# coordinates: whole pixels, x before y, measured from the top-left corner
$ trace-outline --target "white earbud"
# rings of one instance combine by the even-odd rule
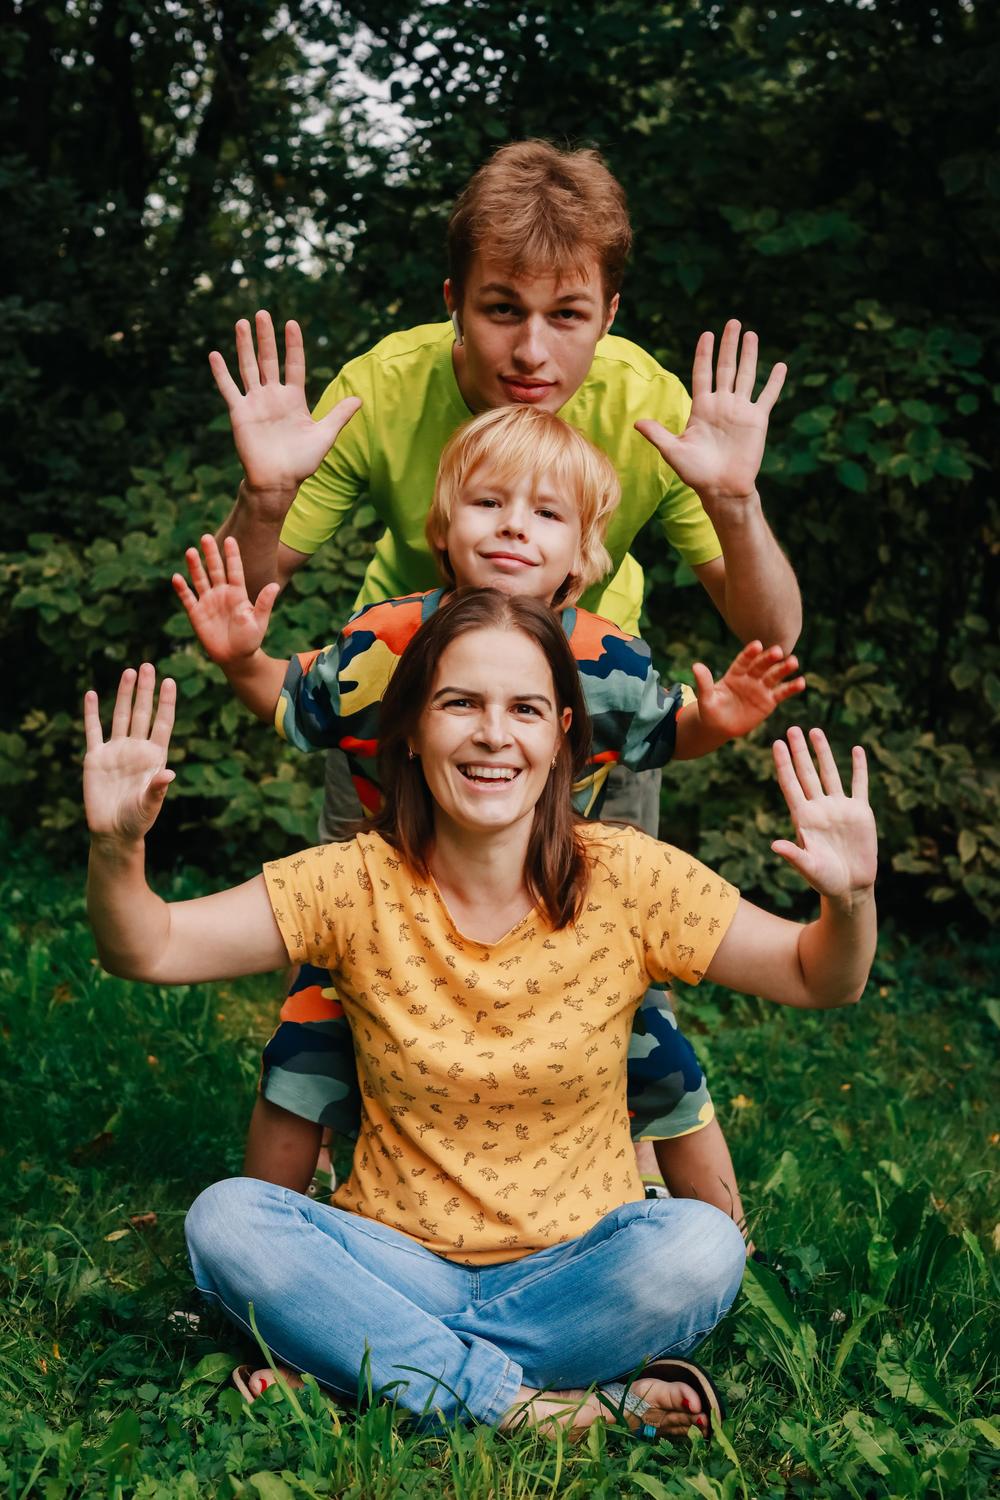
[[[453,311],[451,315],[451,322],[454,330],[455,340],[455,344],[460,347],[463,343],[463,339],[461,327],[457,311]]]

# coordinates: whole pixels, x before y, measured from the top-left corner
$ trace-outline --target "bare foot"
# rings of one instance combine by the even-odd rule
[[[522,1385],[515,1403],[500,1423],[500,1430],[511,1431],[526,1427],[535,1427],[546,1436],[554,1436],[557,1428],[565,1429],[571,1438],[580,1436],[595,1420],[618,1421],[621,1402],[611,1400],[603,1391],[587,1392],[582,1390],[540,1391]],[[701,1400],[696,1390],[684,1382],[668,1382],[652,1378],[639,1378],[629,1386],[629,1393],[649,1403],[649,1410],[639,1417],[625,1409],[622,1418],[634,1432],[645,1426],[653,1427],[657,1437],[682,1437],[692,1425],[697,1424],[703,1432],[707,1430],[708,1418],[701,1410]]]
[[[252,1399],[256,1399],[264,1393],[268,1388],[276,1383],[275,1374],[268,1366],[248,1374],[245,1378],[245,1383]],[[301,1388],[304,1382],[298,1373],[278,1365],[277,1370],[277,1378],[293,1389]]]

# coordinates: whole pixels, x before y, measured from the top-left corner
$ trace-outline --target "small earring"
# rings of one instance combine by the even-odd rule
[[[408,760],[412,762],[417,758],[415,753],[411,747],[407,747],[407,756]]]
[[[460,322],[457,311],[451,313],[451,321],[454,332],[454,339],[456,346],[462,347],[464,341]]]
[[[558,755],[553,757],[551,764],[551,768],[553,769],[557,766]]]

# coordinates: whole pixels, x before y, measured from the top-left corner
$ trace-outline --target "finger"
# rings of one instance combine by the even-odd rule
[[[249,322],[245,319],[239,319],[235,327],[237,356],[241,378],[247,394],[260,386],[260,377],[253,344],[253,338]]]
[[[142,816],[152,822],[157,817],[170,785],[175,778],[175,773],[171,770],[164,768],[153,775],[143,792],[141,802]]]
[[[223,586],[226,582],[226,574],[218,546],[213,535],[206,534],[201,537],[200,541],[209,581],[214,586]]]
[[[700,335],[696,347],[692,370],[692,398],[696,401],[701,397],[710,395],[712,391],[712,367],[714,347],[714,333],[706,331]]]
[[[99,701],[96,691],[88,690],[84,695],[83,711],[86,751],[91,752],[103,744],[103,733],[100,720]]]
[[[208,592],[209,584],[202,562],[201,555],[196,547],[191,547],[185,550],[185,557],[194,591],[199,598]]]
[[[275,332],[270,314],[265,310],[258,310],[255,316],[258,356],[258,367],[262,384],[280,384],[280,369]]]
[[[166,750],[168,748],[175,717],[176,697],[176,682],[170,677],[163,679],[160,688],[157,710],[150,737],[151,741]],[[170,773],[171,780],[174,773]]]
[[[806,680],[804,676],[800,676],[786,683],[777,684],[771,690],[775,705],[779,704],[804,691],[806,687]]]
[[[853,746],[852,751],[852,778],[851,797],[867,803],[869,792],[869,780],[866,754],[862,746]]]
[[[299,324],[294,320],[288,320],[285,325],[285,384],[298,386],[304,388],[305,384],[306,366],[303,337]]]
[[[323,432],[330,446],[335,442],[340,432],[362,406],[362,399],[355,397],[346,397],[336,404],[329,413],[316,424]]]
[[[699,701],[711,696],[714,688],[714,681],[712,673],[704,663],[695,662],[692,669],[695,678],[696,694]]]
[[[775,404],[782,389],[787,373],[787,364],[780,362],[773,367],[766,383],[757,399],[756,405],[765,413],[769,413]]]
[[[738,320],[730,319],[725,325],[719,347],[715,387],[717,392],[733,392],[741,325]]]
[[[229,584],[242,589],[246,593],[245,579],[240,548],[234,536],[227,536],[223,542],[225,576]]]
[[[130,732],[133,737],[144,738],[148,737],[153,707],[153,698],[156,676],[153,666],[149,663],[143,663],[139,670]]]
[[[785,656],[783,650],[779,645],[765,651],[754,665],[755,674],[760,676],[766,684],[777,683],[798,667],[798,661],[794,655]]]
[[[254,617],[263,635],[266,630],[272,611],[274,603],[280,591],[280,583],[272,582],[261,590],[253,607]]]
[[[824,790],[829,796],[843,795],[843,788],[838,767],[825,734],[818,728],[812,728],[809,737],[818,764]]]
[[[209,361],[211,372],[218,390],[230,411],[234,409],[243,398],[243,394],[233,379],[223,356],[219,351],[214,350],[209,353]]]
[[[791,841],[779,839],[772,842],[771,849],[795,869],[804,879],[809,880],[809,873],[812,867],[812,860],[806,851]]]
[[[197,598],[191,590],[181,574],[175,572],[171,578],[171,584],[181,603],[189,617],[193,618],[197,605]]]
[[[752,671],[759,675],[761,668],[761,661],[763,650],[762,643],[757,639],[746,644],[730,665],[729,671],[735,673],[748,673]]]
[[[127,668],[121,675],[113,712],[111,728],[111,739],[127,736],[131,717],[132,697],[137,674],[133,668]]]
[[[756,380],[758,357],[758,338],[756,333],[748,331],[744,335],[736,372],[734,388],[735,393],[749,400],[752,399],[753,391]]]
[[[811,799],[822,796],[822,788],[814,766],[807,741],[801,729],[796,726],[789,729],[787,733],[787,741],[797,779],[805,797]]]
[[[778,783],[793,819],[797,823],[799,814],[804,806],[805,800],[791,758],[787,744],[781,740],[776,740],[772,747],[772,751]]]
[[[655,447],[669,464],[675,445],[679,442],[678,438],[657,421],[652,419],[642,419],[634,423],[635,429]]]

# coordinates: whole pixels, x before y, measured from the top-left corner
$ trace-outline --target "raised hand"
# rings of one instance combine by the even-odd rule
[[[693,666],[701,725],[708,733],[722,740],[740,737],[750,732],[766,719],[777,705],[805,689],[805,678],[800,675],[788,680],[799,665],[796,656],[786,656],[781,646],[775,645],[765,651],[760,641],[753,641],[743,648],[720,680],[716,684],[709,669],[700,662]]]
[[[777,778],[795,825],[796,842],[780,839],[772,842],[772,850],[788,861],[819,894],[844,903],[873,887],[877,866],[877,839],[874,818],[868,802],[868,774],[864,750],[856,745],[852,751],[852,788],[849,796],[844,793],[838,769],[825,735],[815,727],[809,734],[816,765],[801,729],[790,728],[786,742],[777,741],[773,748]]]
[[[172,576],[172,585],[186,611],[196,635],[209,657],[224,668],[252,656],[260,647],[265,637],[273,605],[280,589],[279,583],[270,583],[261,590],[255,604],[251,604],[246,588],[239,546],[234,537],[225,538],[223,557],[213,536],[206,534],[201,539],[204,565],[196,547],[187,548],[185,555],[193,590],[178,572]]]
[[[274,329],[269,313],[259,310],[255,316],[257,351],[249,322],[243,318],[236,323],[236,350],[243,392],[232,378],[222,353],[213,350],[208,357],[215,382],[228,408],[236,447],[249,489],[259,496],[272,496],[277,508],[287,510],[301,482],[315,471],[344,426],[361,406],[360,398],[344,398],[320,421],[313,421],[306,401],[304,348],[300,327],[294,320],[285,324],[285,380],[283,384]]]
[[[170,677],[162,681],[155,717],[152,713],[156,670],[145,662],[137,672],[130,668],[122,673],[114,707],[110,738],[104,741],[97,692],[88,691],[83,702],[86,743],[83,785],[87,824],[94,838],[132,843],[142,839],[157,817],[174,772],[165,767],[174,717],[177,686]]]
[[[696,349],[692,378],[692,408],[685,431],[678,437],[653,419],[641,419],[634,426],[652,443],[684,482],[694,489],[709,506],[713,500],[752,498],[765,444],[769,416],[784,383],[787,367],[784,363],[775,364],[756,402],[752,398],[757,369],[758,342],[756,333],[745,333],[740,351],[740,322],[731,319],[725,326],[719,347],[714,390],[712,363],[714,335],[707,331],[700,336]]]

